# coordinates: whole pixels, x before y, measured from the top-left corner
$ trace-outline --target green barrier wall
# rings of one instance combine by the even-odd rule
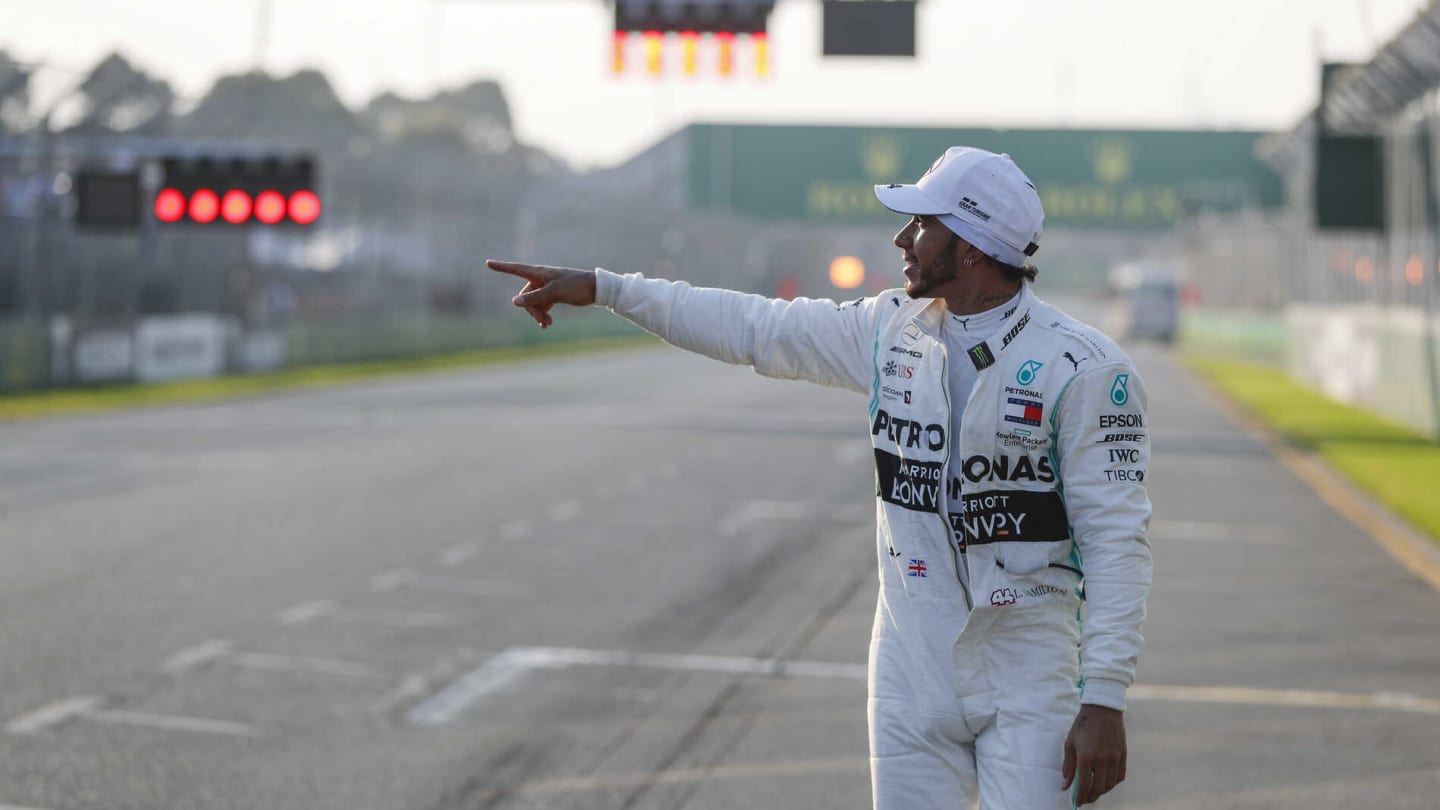
[[[1198,353],[1216,355],[1249,362],[1282,367],[1286,364],[1287,327],[1283,312],[1260,312],[1243,310],[1201,309],[1187,309],[1182,312],[1180,342],[1185,349]]]

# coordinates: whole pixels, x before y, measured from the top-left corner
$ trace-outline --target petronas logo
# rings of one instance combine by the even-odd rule
[[[1129,374],[1117,374],[1110,390],[1110,397],[1112,404],[1118,407],[1123,406],[1129,401],[1128,384]]]
[[[869,178],[874,181],[893,181],[901,170],[902,152],[901,142],[898,137],[891,135],[871,135],[862,140],[860,156],[863,168]]]
[[[1132,172],[1132,152],[1127,142],[1116,140],[1103,140],[1095,143],[1092,148],[1093,169],[1096,180],[1108,184],[1119,184],[1129,179]]]

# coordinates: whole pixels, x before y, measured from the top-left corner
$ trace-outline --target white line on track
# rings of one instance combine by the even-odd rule
[[[417,629],[453,627],[459,622],[452,617],[442,614],[423,612],[365,610],[332,610],[325,617],[335,621],[364,624],[373,624],[387,627]]]
[[[719,779],[753,779],[758,777],[845,773],[868,777],[868,759],[861,757],[793,761],[724,764],[702,767],[677,768],[658,771],[624,773],[584,777],[562,777],[538,780],[507,787],[504,794],[518,796],[559,794],[633,787],[648,784],[679,784],[703,782]],[[474,796],[477,801],[499,793],[495,791]]]
[[[90,719],[117,724],[134,725],[167,730],[203,733],[231,736],[254,737],[264,736],[263,730],[248,724],[202,718],[171,715],[165,715],[119,710],[99,710],[85,715]]]
[[[1298,542],[1289,532],[1281,527],[1212,522],[1168,521],[1159,520],[1150,522],[1149,534],[1156,539],[1207,542],[1273,544],[1294,544]]]
[[[384,714],[399,705],[420,697],[427,691],[429,684],[428,680],[421,674],[413,674],[408,676],[394,689],[372,704],[374,710]]]
[[[472,704],[488,695],[503,689],[537,669],[562,669],[577,666],[621,666],[788,677],[797,676],[865,680],[866,665],[857,664],[693,655],[675,655],[559,648],[529,647],[504,650],[412,709],[406,718],[418,725],[440,725],[451,721]]]
[[[277,619],[284,624],[297,624],[307,622],[328,614],[334,610],[334,603],[324,600],[313,600],[293,606],[278,614]]]
[[[347,677],[368,677],[377,674],[366,665],[349,661],[319,657],[283,655],[258,652],[236,651],[231,640],[209,640],[178,651],[162,664],[161,670],[171,674],[178,674],[203,665],[218,662],[255,669],[282,671],[309,672]]]
[[[364,678],[378,675],[375,671],[365,665],[350,661],[317,657],[280,655],[254,652],[243,652],[235,655],[228,660],[239,666],[257,669],[280,671],[307,672],[353,678]]]
[[[444,550],[437,558],[439,564],[446,567],[453,567],[461,564],[472,558],[479,551],[473,543],[459,543]]]
[[[233,648],[233,642],[226,640],[208,640],[176,652],[161,664],[162,672],[175,674],[210,663],[229,654]]]
[[[421,612],[339,609],[332,601],[316,600],[294,606],[276,615],[279,621],[286,624],[299,624],[322,618],[333,621],[379,625],[390,627],[415,629],[449,627],[458,623],[454,618],[440,614]]]
[[[451,722],[476,702],[521,680],[535,670],[554,670],[582,666],[634,667],[780,677],[818,677],[864,681],[868,668],[861,664],[679,654],[666,654],[545,647],[514,647],[503,650],[408,711],[407,720],[417,725],[432,726]],[[1399,693],[1351,693],[1234,687],[1209,687],[1138,684],[1131,687],[1128,694],[1134,700],[1243,704],[1312,708],[1343,708],[1384,710],[1440,715],[1440,700]]]
[[[389,591],[401,587],[409,587],[414,589],[455,593],[477,596],[509,595],[518,593],[519,589],[509,583],[444,575],[421,574],[409,569],[393,569],[370,578],[370,590],[377,592]]]
[[[104,708],[105,697],[85,695],[55,701],[9,722],[4,729],[9,733],[21,735],[38,733],[72,720],[81,718],[108,723],[134,725],[163,729],[234,736],[260,737],[264,733],[257,727],[247,724],[203,718],[156,714]]]
[[[762,522],[792,520],[823,520],[834,523],[857,523],[869,519],[872,513],[867,505],[857,509],[856,504],[834,504],[781,501],[749,500],[721,521],[717,529],[719,535],[727,537],[735,536]]]
[[[77,696],[52,702],[7,723],[5,727],[6,732],[12,734],[30,734],[39,732],[68,721],[76,717],[85,715],[99,708],[104,702],[100,696]]]
[[[1142,700],[1326,708],[1377,709],[1426,714],[1440,714],[1440,700],[1419,697],[1411,694],[1383,692],[1371,693],[1343,693],[1307,690],[1261,689],[1234,687],[1209,687],[1136,684],[1130,688],[1128,693],[1131,698]]]

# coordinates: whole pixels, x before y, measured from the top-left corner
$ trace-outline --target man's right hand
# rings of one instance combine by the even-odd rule
[[[587,306],[595,303],[596,293],[596,273],[590,270],[534,265],[493,260],[487,260],[486,264],[492,270],[517,276],[526,280],[527,284],[511,302],[526,310],[543,329],[554,323],[548,311],[556,302],[577,306]]]

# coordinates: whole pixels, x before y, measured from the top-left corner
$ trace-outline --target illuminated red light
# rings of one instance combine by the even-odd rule
[[[233,224],[239,224],[244,222],[250,217],[252,209],[252,202],[250,196],[245,192],[238,189],[231,189],[225,193],[221,199],[220,206],[221,217],[227,222]]]
[[[258,193],[254,202],[254,215],[256,219],[265,224],[275,224],[279,222],[285,217],[287,206],[285,198],[278,191],[269,190]]]
[[[612,55],[612,68],[615,73],[623,73],[625,66],[625,57],[627,46],[628,37],[627,32],[621,31],[616,31],[614,37]]]
[[[317,195],[309,190],[300,190],[291,194],[288,203],[288,207],[290,219],[297,224],[306,225],[314,223],[321,214],[321,204]]]
[[[219,214],[220,204],[218,195],[210,189],[199,189],[191,195],[189,202],[189,214],[191,219],[198,223],[209,223],[214,221]]]
[[[186,209],[186,199],[183,193],[173,188],[165,188],[158,193],[154,207],[155,217],[164,223],[174,223],[179,221],[184,217]]]

